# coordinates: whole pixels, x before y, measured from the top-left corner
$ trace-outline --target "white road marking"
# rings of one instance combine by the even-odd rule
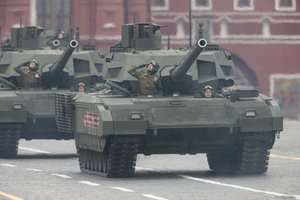
[[[11,194],[5,193],[0,191],[0,198],[2,196],[7,197],[4,199],[8,199],[7,198],[11,200],[23,200],[23,199],[18,197]]]
[[[136,170],[143,170],[152,171],[156,171],[154,169],[141,167],[135,167]]]
[[[45,151],[37,149],[30,148],[24,147],[19,147],[19,149],[29,151],[40,153],[48,154],[52,154],[52,153]]]
[[[118,187],[110,187],[110,188],[118,190],[125,192],[134,192],[134,191],[126,188]]]
[[[4,164],[0,164],[1,166],[10,167],[18,167],[15,165],[10,164],[2,163]]]
[[[279,158],[284,159],[295,160],[299,160],[300,162],[300,157],[294,157],[286,156],[275,154],[270,154],[270,157]]]
[[[60,178],[68,179],[72,178],[72,177],[62,174],[50,174],[53,176],[62,177]]]
[[[229,184],[224,183],[210,180],[204,179],[188,176],[182,175],[178,175],[181,177],[185,179],[192,180],[205,183],[222,186],[234,188],[236,189],[248,191],[258,193],[262,193],[275,196],[284,197],[293,197],[298,199],[297,196],[298,195],[291,195],[274,192],[261,190],[256,189],[242,186]]]
[[[26,170],[31,171],[38,172],[42,172],[44,170],[31,168],[26,168]]]
[[[151,194],[141,194],[145,197],[147,197],[152,199],[161,200],[168,200],[168,199],[161,197],[156,196]]]
[[[100,186],[100,184],[95,183],[88,181],[80,181],[80,183],[81,183],[92,186]]]
[[[293,195],[293,196],[296,200],[300,200],[300,195]]]

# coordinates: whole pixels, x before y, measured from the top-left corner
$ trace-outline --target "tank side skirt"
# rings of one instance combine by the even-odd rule
[[[136,160],[139,148],[140,139],[137,137],[111,137],[113,138],[107,139],[107,143],[105,148],[103,152],[93,150],[86,148],[78,148],[79,163],[81,171],[91,174],[101,175],[102,176],[115,178],[122,177],[129,177],[133,176],[135,169]]]

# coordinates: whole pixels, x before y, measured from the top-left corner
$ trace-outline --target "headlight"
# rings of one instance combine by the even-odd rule
[[[246,111],[245,113],[245,117],[255,117],[256,115],[255,111]]]

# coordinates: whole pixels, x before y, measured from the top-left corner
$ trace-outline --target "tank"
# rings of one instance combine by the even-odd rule
[[[72,99],[67,104],[68,109],[60,115],[73,116],[73,120],[66,117],[72,124],[79,160],[80,169],[84,172],[101,175],[114,178],[119,177],[129,177],[134,175],[137,154],[151,155],[156,154],[206,154],[210,170],[230,172],[241,174],[262,174],[268,171],[269,152],[275,141],[275,137],[283,128],[283,118],[278,104],[273,100],[255,90],[229,90],[234,84],[234,68],[230,53],[222,50],[216,45],[207,45],[206,39],[199,39],[191,49],[167,50],[160,50],[161,36],[159,25],[150,23],[140,23],[138,24],[127,24],[122,26],[122,41],[117,45],[112,47],[110,52],[106,55],[102,74],[105,81],[106,89],[98,93],[80,94],[75,96],[64,94]],[[160,66],[158,73],[162,84],[162,94],[142,95],[138,80],[129,74],[128,70],[133,66],[148,63],[152,60],[158,62]],[[201,91],[208,85],[213,88],[213,98],[204,98]]]
[[[17,155],[19,139],[24,139],[28,140],[35,139],[74,139],[74,133],[63,133],[58,131],[59,127],[57,125],[55,114],[55,94],[68,91],[76,93],[78,83],[82,82],[85,83],[87,90],[94,90],[98,83],[102,82],[101,70],[103,61],[101,53],[97,51],[85,51],[77,50],[79,43],[75,40],[71,40],[67,48],[62,48],[53,49],[48,46],[44,46],[39,44],[46,44],[47,37],[44,37],[42,32],[36,34],[39,29],[32,27],[21,30],[29,34],[32,29],[33,36],[31,41],[32,47],[28,47],[25,36],[21,37],[16,34],[10,41],[22,41],[21,48],[13,43],[10,49],[4,48],[0,53],[0,129],[0,157],[12,158]],[[24,79],[13,69],[19,65],[24,65],[33,59],[38,61],[39,67],[38,71],[41,75],[41,82],[40,86],[33,88],[25,88]]]

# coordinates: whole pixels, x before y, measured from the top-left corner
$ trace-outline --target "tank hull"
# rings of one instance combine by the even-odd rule
[[[156,97],[122,98],[98,97],[91,94],[76,98],[75,104],[75,115],[76,119],[75,132],[76,146],[80,151],[89,152],[97,152],[100,154],[105,154],[114,142],[121,139],[135,139],[137,147],[136,154],[142,154],[146,155],[157,154],[190,154],[205,153],[210,156],[209,163],[217,169],[242,172],[243,173],[265,173],[268,162],[268,154],[274,143],[276,133],[282,130],[283,119],[278,104],[271,104],[262,96],[242,100],[233,102],[229,99],[225,98],[215,98],[209,99],[186,96],[178,97]],[[222,166],[216,164],[220,157],[227,157],[220,154],[228,151],[230,155],[234,152],[245,153],[242,147],[249,144],[248,140],[261,142],[246,148],[248,152],[251,147],[256,146],[257,153],[266,155],[260,159],[262,163],[261,168],[246,172],[237,166],[229,168]],[[106,176],[115,177],[126,176],[130,174],[129,172],[122,175],[111,173],[111,174],[103,172]],[[243,164],[240,159],[239,165]],[[251,115],[255,112],[255,116]]]
[[[2,91],[0,101],[0,112],[3,113],[0,117],[0,126],[3,124],[18,124],[22,126],[21,130],[20,139],[28,139],[26,140],[35,139],[69,139],[74,138],[73,134],[69,134],[67,135],[62,133],[57,130],[55,114],[55,94],[59,91],[51,90],[24,90],[20,91]],[[66,92],[66,90],[62,90],[64,91],[59,92]]]

